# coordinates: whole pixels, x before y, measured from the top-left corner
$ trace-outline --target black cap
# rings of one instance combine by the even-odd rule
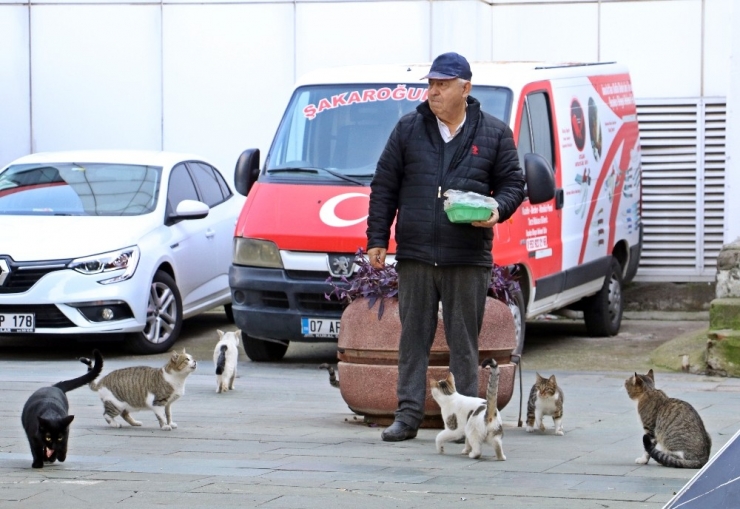
[[[468,61],[460,54],[454,52],[450,52],[439,55],[433,62],[429,73],[420,79],[448,79],[461,78],[467,80],[472,79],[472,73]]]

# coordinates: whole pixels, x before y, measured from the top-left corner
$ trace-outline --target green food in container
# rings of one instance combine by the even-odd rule
[[[498,203],[492,197],[470,192],[454,190],[449,190],[444,193],[446,199],[443,205],[449,220],[453,223],[470,223],[476,221],[486,221],[491,217],[492,211],[498,209]]]

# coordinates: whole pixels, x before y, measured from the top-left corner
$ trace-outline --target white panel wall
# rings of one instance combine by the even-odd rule
[[[492,10],[488,4],[477,0],[442,0],[431,2],[432,14],[432,25],[431,50],[424,60],[430,61],[437,55],[451,51],[455,51],[465,56],[469,61],[478,60],[484,61],[492,59]]]
[[[735,3],[735,11],[740,10],[740,3],[736,0],[710,0],[705,2],[705,14],[704,49],[703,53],[704,67],[703,96],[726,96],[729,91],[731,46],[730,42],[733,24],[733,16],[730,14]],[[740,20],[736,14],[734,27],[739,27],[736,23]]]
[[[0,46],[0,166],[9,161],[31,152],[30,141],[30,102],[29,79],[28,7],[0,5],[0,38],[3,42]]]
[[[630,67],[634,94],[638,97],[695,97],[701,94],[701,79],[702,75],[701,56],[702,41],[701,36],[702,0],[648,0],[637,2],[610,2],[601,4],[601,61],[615,60],[626,64]]]
[[[599,45],[599,13],[597,4],[554,3],[550,5],[494,5],[492,9],[493,60],[544,61],[597,61]]]
[[[104,5],[43,5],[32,7],[31,26],[32,117],[33,127],[32,151],[96,148],[126,148],[161,149],[161,61],[160,8],[156,6]]]
[[[238,155],[246,148],[260,148],[264,157],[290,95],[294,81],[294,10],[292,4],[167,5],[163,6],[163,45],[164,149],[193,152],[210,158],[230,178]]]
[[[401,1],[379,2],[305,2],[296,4],[296,50],[295,55],[297,76],[321,67],[360,64],[376,64],[427,61],[429,57],[430,25],[430,1]]]

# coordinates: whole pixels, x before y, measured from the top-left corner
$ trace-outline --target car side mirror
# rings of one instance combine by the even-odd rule
[[[237,192],[244,196],[247,196],[251,188],[258,178],[260,171],[259,167],[260,161],[260,149],[246,149],[239,157],[237,161],[234,173],[234,182]]]
[[[183,220],[188,220],[201,219],[208,216],[210,209],[208,205],[202,202],[195,200],[185,199],[178,204],[174,213],[169,216],[167,223],[169,225],[174,224]]]
[[[531,204],[539,204],[549,201],[555,197],[555,185],[554,172],[548,161],[540,155],[535,153],[526,153],[524,157],[525,176],[527,187],[527,193]]]

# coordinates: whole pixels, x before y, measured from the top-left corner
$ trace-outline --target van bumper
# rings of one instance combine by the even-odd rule
[[[294,271],[231,265],[229,273],[229,284],[232,296],[232,306],[235,323],[246,336],[260,339],[305,342],[336,342],[337,338],[315,337],[302,336],[301,317],[340,319],[344,306],[338,300],[328,300],[324,296],[332,291],[333,287],[326,282],[329,273]]]

